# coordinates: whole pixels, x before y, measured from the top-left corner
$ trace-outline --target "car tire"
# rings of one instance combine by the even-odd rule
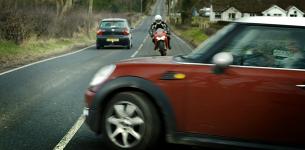
[[[161,55],[162,56],[166,56],[166,52],[165,45],[164,41],[159,41],[158,44],[158,48]]]
[[[128,46],[125,48],[130,49],[132,48],[132,42],[130,40],[128,43]]]
[[[98,44],[96,44],[96,49],[102,49],[104,47],[102,45]]]
[[[151,149],[155,146],[159,139],[161,126],[159,117],[156,109],[151,101],[147,97],[147,96],[139,92],[123,92],[115,95],[110,101],[107,105],[104,110],[101,127],[105,137],[105,142],[109,149],[126,150],[140,150]]]

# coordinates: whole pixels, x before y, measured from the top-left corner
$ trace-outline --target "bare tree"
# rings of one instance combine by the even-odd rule
[[[58,17],[62,17],[65,13],[71,9],[72,9],[73,5],[73,0],[56,0],[57,15]]]

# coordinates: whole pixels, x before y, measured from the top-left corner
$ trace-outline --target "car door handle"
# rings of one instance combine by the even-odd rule
[[[295,85],[300,88],[305,89],[305,85]]]

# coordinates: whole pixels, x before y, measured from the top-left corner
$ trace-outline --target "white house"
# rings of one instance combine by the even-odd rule
[[[283,16],[287,16],[286,14],[288,13],[283,9],[276,5],[272,5],[271,7],[266,10],[262,12],[263,16],[279,16],[279,17]]]
[[[291,6],[287,8],[287,16],[292,17],[305,17],[304,14],[304,12],[303,12],[296,7],[295,6]]]
[[[210,21],[232,21],[234,20],[242,17],[242,13],[234,7],[230,7],[227,9],[222,10],[218,11],[213,11],[213,7],[211,5]]]
[[[222,20],[227,21],[232,21],[238,18],[241,18],[242,14],[241,12],[234,7],[230,7],[230,8],[224,11],[222,16]]]
[[[276,5],[272,5],[272,6],[265,10],[264,9],[258,10],[254,8],[247,8],[249,9],[241,8],[239,9],[232,6],[227,8],[219,6],[216,8],[215,9],[212,5],[210,11],[210,20],[211,22],[222,21],[232,21],[236,19],[238,19],[242,17],[261,16],[261,15],[266,16],[275,16],[282,17],[286,16],[291,17],[305,17],[305,13],[299,9],[295,6],[290,6],[285,10],[280,7]]]
[[[249,17],[258,16],[258,14],[256,13],[242,13],[242,17]]]

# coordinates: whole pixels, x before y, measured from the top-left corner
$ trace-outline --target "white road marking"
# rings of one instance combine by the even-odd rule
[[[62,139],[54,148],[53,150],[63,150],[65,147],[70,141],[73,137],[83,124],[85,120],[86,117],[83,115],[81,115],[77,121],[68,132]],[[148,38],[148,34],[145,39],[144,39],[142,43],[137,50],[131,57],[135,57],[139,52],[142,48],[144,43],[145,43]],[[86,49],[86,48],[83,49],[76,52],[70,53],[72,54],[75,53],[79,52]],[[66,56],[71,54],[65,54],[67,55],[65,55]],[[59,56],[57,57],[55,58],[60,58],[59,57]],[[64,55],[62,56],[60,56],[61,57],[63,57]],[[52,59],[56,59],[54,58],[52,58]],[[33,62],[32,66],[34,64]],[[94,45],[90,46],[91,47]],[[46,61],[48,60],[43,60]],[[88,46],[87,48],[89,48]],[[49,60],[51,60],[50,58]]]
[[[138,50],[130,57],[133,58],[140,52]]]
[[[81,115],[77,121],[68,132],[61,140],[54,148],[53,150],[63,150],[69,142],[73,137],[75,134],[79,129],[81,127],[85,120],[85,116],[83,115]]]
[[[137,50],[137,51],[134,52],[131,56],[131,58],[134,58],[139,52],[143,47],[143,45],[146,41],[148,39],[148,35],[147,35]]]
[[[58,56],[57,56],[50,58],[39,61],[32,63],[16,68],[12,69],[2,73],[0,73],[0,76],[6,74],[22,69],[30,66],[44,62],[55,59],[63,57],[77,53],[78,53],[94,46],[95,45],[91,45],[91,46],[86,47],[82,49],[69,53]]]
[[[62,139],[54,148],[53,150],[63,150],[73,137],[83,124],[85,120],[85,116],[83,115],[81,115],[77,121],[68,132]],[[145,39],[144,39],[142,43],[137,50],[131,57],[135,57],[139,52],[142,48],[144,43],[145,43],[148,38],[148,34]],[[83,48],[82,50],[84,50]],[[74,53],[76,53],[75,51]],[[62,55],[61,57],[63,57]]]

